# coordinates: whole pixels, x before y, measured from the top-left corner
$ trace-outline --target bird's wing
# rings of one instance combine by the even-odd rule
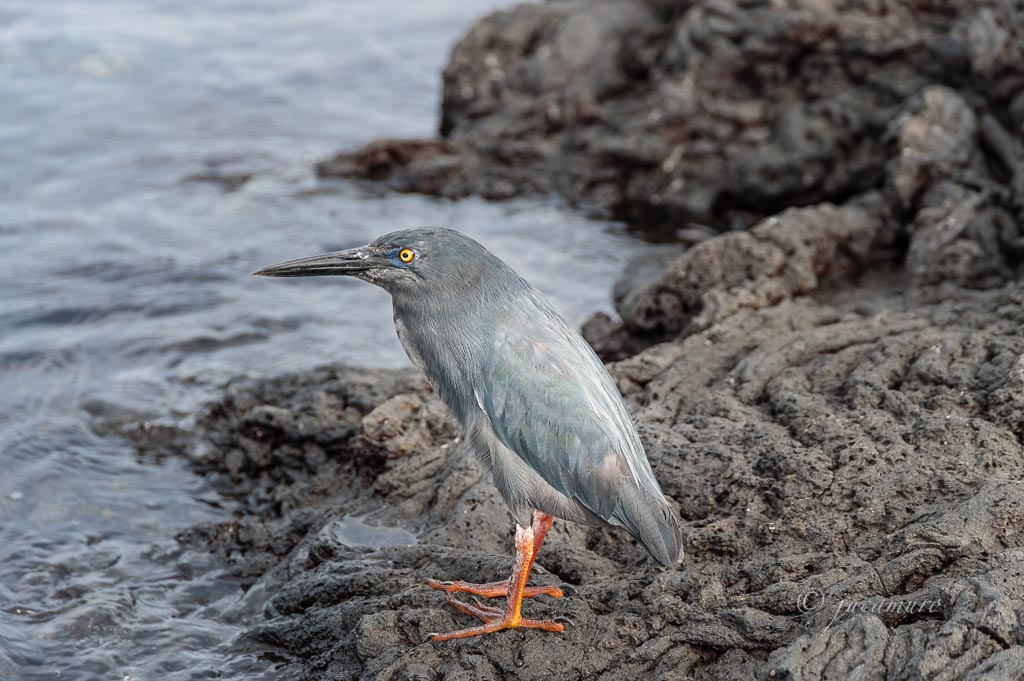
[[[542,476],[556,491],[576,500],[607,522],[630,530],[660,561],[671,565],[678,557],[680,542],[678,524],[653,475],[638,436],[613,380],[587,343],[537,293],[530,291],[529,299],[511,323],[503,323],[495,333],[493,352],[487,361],[484,380],[489,389],[476,397],[499,440]]]

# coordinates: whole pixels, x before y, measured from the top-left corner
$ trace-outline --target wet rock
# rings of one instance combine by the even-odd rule
[[[925,89],[937,85],[965,91],[971,108],[987,108],[1013,124],[1010,136],[1019,136],[1024,107],[1021,49],[1024,19],[1013,3],[997,0],[967,3],[899,2],[845,2],[733,0],[711,3],[667,3],[613,0],[571,0],[523,5],[485,17],[456,46],[445,71],[440,140],[386,140],[322,164],[320,174],[385,180],[396,189],[452,197],[474,194],[497,199],[525,193],[551,192],[614,209],[644,229],[656,230],[661,222],[679,228],[691,220],[723,227],[746,226],[787,206],[841,201],[883,184],[888,131]]]
[[[762,221],[747,231],[729,233],[693,245],[647,284],[632,287],[617,303],[622,325],[599,319],[590,323],[586,337],[604,359],[620,359],[656,342],[700,331],[738,311],[771,306],[795,296],[810,294],[841,286],[866,271],[903,265],[910,285],[922,289],[949,283],[972,288],[993,288],[1018,277],[1021,267],[1024,214],[1016,208],[1016,173],[1010,181],[989,166],[976,115],[959,94],[945,87],[928,87],[892,125],[883,188],[863,193],[839,205],[826,203],[787,209]],[[990,120],[991,135],[998,137],[1006,131]],[[1010,146],[1003,155],[1016,160],[1019,149]]]
[[[196,469],[211,477],[217,490],[242,502],[243,517],[239,520],[196,526],[178,536],[183,544],[203,546],[220,555],[244,584],[251,584],[333,518],[359,507],[370,485],[400,441],[414,447],[414,434],[398,438],[381,426],[383,412],[397,419],[399,411],[386,405],[398,402],[417,406],[405,415],[421,412],[439,414],[440,403],[431,404],[429,388],[420,376],[408,372],[327,367],[310,372],[232,389],[206,411],[199,423],[200,436],[180,434],[163,444],[190,458]],[[146,429],[124,430],[145,450],[152,445]],[[450,434],[452,429],[440,416],[433,423],[437,433]],[[372,441],[363,437],[364,421],[377,438]],[[418,423],[411,419],[400,429],[414,433]]]
[[[647,286],[635,289],[620,302],[618,309],[629,331],[638,335],[661,338],[684,332],[696,332],[741,309],[755,309],[775,304],[784,299],[818,290],[827,278],[841,278],[859,271],[868,260],[885,227],[884,205],[876,195],[870,194],[841,207],[823,204],[807,208],[793,208],[766,220],[748,231],[727,234],[701,243],[682,254]]]

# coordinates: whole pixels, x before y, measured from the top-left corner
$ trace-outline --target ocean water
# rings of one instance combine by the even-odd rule
[[[289,4],[272,0],[6,0],[0,6],[0,679],[274,679],[274,659],[246,649],[236,639],[249,623],[235,608],[243,593],[211,557],[178,547],[173,536],[193,523],[228,519],[233,509],[180,461],[139,455],[127,444],[94,426],[99,419],[183,422],[235,376],[265,376],[339,360],[366,366],[409,366],[395,337],[386,293],[359,282],[341,279],[266,280],[247,276],[260,265],[362,243],[392,229],[422,225],[452,226],[478,238],[513,265],[578,323],[596,309],[610,309],[610,287],[626,261],[650,249],[618,224],[591,221],[554,200],[490,203],[473,199],[451,202],[388,193],[365,185],[316,179],[311,166],[318,158],[381,136],[428,136],[437,128],[441,70],[451,46],[477,17],[506,3],[491,1],[308,0]],[[372,530],[353,523],[336,529],[362,538]]]

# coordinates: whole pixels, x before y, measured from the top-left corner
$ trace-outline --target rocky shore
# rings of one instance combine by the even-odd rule
[[[327,367],[314,372],[236,385],[199,417],[197,433],[136,433],[141,442],[186,456],[244,509],[236,522],[191,528],[180,540],[220,554],[262,603],[264,620],[247,638],[291,661],[283,673],[305,679],[1012,679],[1024,670],[1024,285],[1024,8],[1011,1],[726,0],[698,3],[651,0],[566,0],[526,5],[482,19],[455,48],[445,74],[440,138],[379,141],[320,165],[319,174],[384,182],[398,191],[493,198],[552,192],[626,218],[640,232],[689,247],[665,267],[638,270],[615,287],[619,320],[596,314],[584,327],[585,336],[607,360],[637,422],[653,467],[683,521],[687,559],[678,569],[662,570],[625,534],[557,522],[540,557],[534,580],[573,587],[564,600],[535,599],[528,613],[567,616],[577,624],[561,636],[519,631],[439,645],[423,641],[427,634],[467,624],[424,581],[431,576],[490,581],[506,575],[512,553],[510,516],[463,444],[442,406],[415,372]]]

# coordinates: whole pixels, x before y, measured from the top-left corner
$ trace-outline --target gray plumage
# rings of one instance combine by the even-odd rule
[[[678,523],[651,470],[635,428],[612,378],[582,336],[534,289],[503,262],[472,239],[449,229],[407,229],[382,236],[367,247],[284,263],[257,272],[273,276],[305,276],[309,274],[348,274],[374,283],[391,292],[396,328],[404,349],[460,423],[481,463],[492,473],[493,480],[519,525],[529,527],[533,508],[562,519],[623,528],[642,543],[659,562],[671,566],[681,557],[681,538]],[[415,257],[407,264],[398,257],[407,248]]]

